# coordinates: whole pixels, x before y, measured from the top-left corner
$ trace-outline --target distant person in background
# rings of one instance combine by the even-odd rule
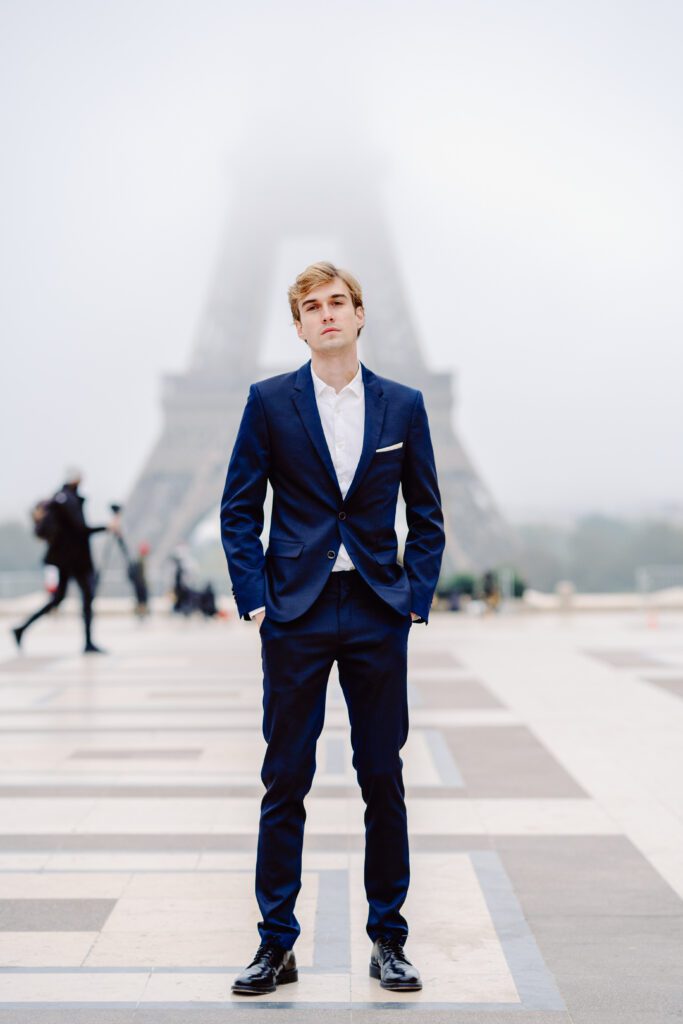
[[[128,575],[136,596],[136,602],[135,613],[138,618],[144,618],[149,614],[148,597],[148,586],[146,576],[146,560],[150,550],[149,545],[143,542],[139,546],[137,559],[129,562]]]
[[[178,614],[189,615],[194,609],[192,596],[193,592],[186,582],[186,569],[183,558],[179,552],[169,557],[175,566],[173,591],[174,601],[172,611]]]
[[[66,482],[50,501],[42,503],[45,526],[37,534],[47,540],[48,546],[44,562],[57,568],[59,575],[57,587],[51,599],[21,625],[12,629],[17,645],[21,646],[24,633],[35,621],[57,608],[62,602],[66,594],[69,581],[73,579],[80,589],[82,598],[82,612],[85,634],[84,654],[105,653],[93,643],[91,634],[93,613],[92,607],[95,589],[95,574],[90,548],[90,538],[92,534],[108,530],[117,535],[121,527],[119,518],[116,514],[108,525],[88,526],[85,521],[83,507],[85,500],[78,490],[83,474],[73,467],[66,472]]]
[[[215,595],[215,591],[211,583],[207,583],[203,590],[199,594],[199,609],[206,618],[214,618],[218,613]]]
[[[218,615],[218,611],[214,589],[210,582],[201,590],[190,586],[187,581],[189,557],[184,548],[180,548],[170,559],[175,565],[175,570],[173,594],[174,598],[173,612],[187,617],[198,611],[207,618],[212,618]]]
[[[483,577],[482,588],[485,607],[487,612],[494,612],[499,609],[501,598],[499,583],[496,574],[492,571],[487,571]]]

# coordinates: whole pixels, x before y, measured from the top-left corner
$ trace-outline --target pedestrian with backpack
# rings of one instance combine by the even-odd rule
[[[108,525],[88,526],[85,521],[83,509],[85,499],[78,490],[83,474],[74,467],[67,471],[65,484],[51,499],[39,502],[33,510],[34,533],[48,544],[44,562],[57,568],[59,575],[59,581],[55,592],[49,601],[19,626],[12,629],[17,646],[21,646],[23,635],[30,625],[59,606],[65,598],[69,581],[73,579],[80,589],[82,598],[82,611],[85,633],[84,653],[105,653],[93,643],[91,633],[95,587],[95,574],[90,548],[90,538],[92,534],[108,530],[117,535],[120,530],[120,518],[116,514]]]

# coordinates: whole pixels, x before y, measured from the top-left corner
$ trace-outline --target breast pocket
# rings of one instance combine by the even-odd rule
[[[390,457],[398,455],[400,457],[403,452],[403,442],[399,441],[391,444],[379,446],[374,453],[377,458],[381,457],[382,458]]]
[[[397,447],[393,447],[375,452],[371,465],[372,474],[376,481],[386,484],[398,483],[402,468],[404,450],[403,446]]]

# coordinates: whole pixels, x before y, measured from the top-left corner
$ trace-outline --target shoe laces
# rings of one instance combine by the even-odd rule
[[[276,958],[282,952],[276,945],[267,943],[260,945],[250,966],[251,966],[267,960],[268,961]]]
[[[384,948],[393,955],[397,955],[403,957],[405,956],[403,948],[403,940],[398,936],[391,936],[389,937],[382,937],[379,941]]]

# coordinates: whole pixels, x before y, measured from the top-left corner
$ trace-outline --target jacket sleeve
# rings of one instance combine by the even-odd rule
[[[256,386],[251,385],[230,460],[220,509],[221,535],[234,594],[241,617],[248,617],[249,610],[265,605],[264,555],[260,537],[264,523],[264,507],[270,464],[270,447],[268,429],[262,401]]]
[[[71,498],[62,490],[54,497],[53,502],[59,510],[58,514],[62,517],[62,522],[70,532],[84,539],[95,533],[106,531],[108,526],[90,526],[86,524],[82,508],[75,498]]]
[[[422,394],[418,392],[413,408],[404,457],[401,482],[403,496],[405,501],[408,532],[404,554],[404,566],[410,583],[412,599],[411,610],[416,612],[426,623],[439,576],[445,541],[444,524],[434,456],[427,415]]]

